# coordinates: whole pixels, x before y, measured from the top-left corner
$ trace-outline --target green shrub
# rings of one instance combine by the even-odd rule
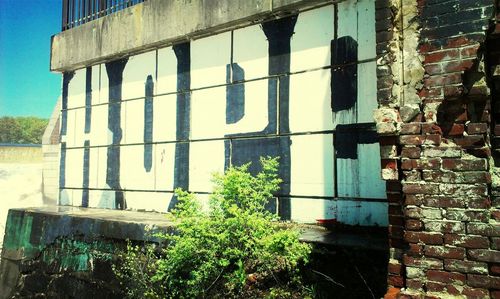
[[[157,249],[152,245],[142,247],[129,245],[127,253],[122,254],[122,265],[116,268],[115,272],[127,290],[127,295],[132,298],[146,297],[152,298],[257,297],[282,298],[289,297],[305,297],[307,292],[301,281],[300,267],[307,262],[311,250],[310,245],[298,241],[298,231],[280,226],[276,216],[266,210],[265,206],[279,188],[281,181],[277,176],[278,163],[277,159],[261,158],[262,171],[253,177],[248,170],[250,164],[229,168],[225,174],[214,174],[214,191],[210,198],[208,210],[204,210],[193,194],[177,189],[178,204],[172,212],[176,227],[176,234],[160,235],[168,245],[162,249]]]

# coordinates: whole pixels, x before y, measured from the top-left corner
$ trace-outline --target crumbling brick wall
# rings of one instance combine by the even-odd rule
[[[442,297],[443,294],[477,298],[500,298],[500,217],[495,160],[498,150],[498,106],[495,101],[499,88],[495,85],[494,64],[498,63],[495,15],[497,8],[494,0],[396,0],[384,2],[390,25],[383,29],[385,40],[377,34],[379,55],[378,66],[379,108],[374,114],[381,140],[382,175],[386,181],[389,204],[389,227],[391,254],[388,282],[390,286],[404,289],[400,296],[415,296]]]

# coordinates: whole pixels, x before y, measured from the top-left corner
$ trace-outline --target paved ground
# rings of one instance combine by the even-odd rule
[[[11,208],[34,207],[38,207],[43,205],[42,194],[42,163],[26,164],[4,163],[0,163],[0,249],[2,244],[5,227],[8,211]]]

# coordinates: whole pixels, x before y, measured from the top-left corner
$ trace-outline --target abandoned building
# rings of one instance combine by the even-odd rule
[[[59,208],[42,210],[10,210],[1,265],[0,287],[11,292],[31,278],[26,271],[49,261],[52,242],[62,242],[60,236],[85,235],[140,239],[146,225],[167,226],[157,213],[144,220],[146,213],[117,211],[103,209],[166,212],[175,205],[174,189],[179,187],[195,193],[204,202],[211,192],[211,173],[251,161],[254,171],[260,156],[280,156],[279,174],[284,181],[272,206],[282,219],[302,223],[318,223],[336,227],[383,228],[386,238],[387,296],[406,298],[500,298],[500,64],[500,3],[496,0],[223,0],[219,1],[199,0],[63,0],[63,31],[52,37],[50,69],[62,74],[60,125]],[[74,261],[63,267],[65,272],[88,269]],[[70,209],[71,206],[96,209]]]

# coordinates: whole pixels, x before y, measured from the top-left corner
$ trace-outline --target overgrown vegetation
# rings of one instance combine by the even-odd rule
[[[225,174],[214,175],[214,191],[210,198],[208,209],[204,209],[194,195],[177,189],[178,203],[173,213],[173,219],[176,223],[176,233],[159,235],[167,245],[161,249],[153,245],[141,246],[129,244],[126,252],[120,255],[121,263],[113,269],[126,290],[126,295],[130,298],[260,298],[305,298],[310,296],[311,291],[303,285],[300,270],[302,266],[308,262],[311,249],[310,245],[299,242],[297,231],[279,225],[276,216],[265,209],[265,205],[279,188],[281,181],[277,175],[278,159],[265,158],[261,160],[262,171],[253,177],[248,170],[250,164],[229,168]]]
[[[43,134],[48,123],[48,120],[36,117],[29,116],[31,117],[0,117],[0,143],[4,143],[27,144],[31,143],[36,144],[41,144]]]

